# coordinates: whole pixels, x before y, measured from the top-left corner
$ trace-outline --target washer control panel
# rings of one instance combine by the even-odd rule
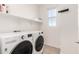
[[[28,34],[28,38],[33,36],[32,35],[32,34]]]

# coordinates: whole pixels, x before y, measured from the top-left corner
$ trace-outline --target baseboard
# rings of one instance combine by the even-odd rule
[[[45,43],[44,45],[47,45],[55,48],[59,48],[60,50],[60,47],[55,46],[48,44]]]

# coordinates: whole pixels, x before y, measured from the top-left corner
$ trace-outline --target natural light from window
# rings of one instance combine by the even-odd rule
[[[57,10],[55,9],[48,9],[48,25],[51,27],[56,27],[56,22]]]

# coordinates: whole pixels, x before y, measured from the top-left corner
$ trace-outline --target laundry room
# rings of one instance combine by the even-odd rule
[[[79,8],[78,4],[0,4],[0,54],[78,54],[79,52],[79,47],[78,30],[78,8]]]

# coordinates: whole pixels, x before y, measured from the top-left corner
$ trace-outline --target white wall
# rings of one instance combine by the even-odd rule
[[[40,30],[40,23],[35,22],[26,20],[27,19],[22,19],[15,17],[11,16],[7,15],[9,16],[5,15],[1,15],[0,13],[0,32],[11,32],[15,30],[27,31],[31,31]],[[8,5],[9,7],[8,6],[9,10],[9,14],[16,15],[16,16],[20,16],[28,18],[32,19],[31,18],[33,19],[33,17],[38,17],[38,11],[37,13],[38,9],[37,5],[19,5],[13,4],[15,5]]]
[[[44,31],[45,43],[46,45],[50,45],[50,46],[59,48],[60,42],[59,37],[58,34],[59,36],[58,30],[58,26],[59,26],[57,22],[57,27],[49,27],[48,24],[48,8],[56,8],[58,6],[53,4],[51,5],[47,4],[49,5],[40,5],[40,16],[43,20],[42,30]],[[57,19],[57,21],[58,21],[58,20]]]
[[[9,15],[10,14],[14,14],[12,15],[20,16],[26,18],[33,19],[38,17],[38,7],[39,9],[38,5],[32,4],[8,4]]]
[[[79,4],[78,6],[78,42],[79,40]],[[78,53],[79,51],[79,43],[78,45]]]
[[[77,24],[78,20],[77,17],[78,19],[77,15],[78,16],[77,12],[78,13],[77,9],[77,5],[64,5],[66,4],[62,5],[64,4],[60,5],[55,5],[51,4],[53,5],[41,5],[40,10],[40,16],[43,20],[44,24],[43,22],[42,30],[44,31],[45,35],[44,34],[45,40],[46,38],[45,44],[49,45],[53,47],[58,47],[59,48],[60,46],[61,50],[61,53],[77,53],[78,52],[76,43],[75,42],[79,40],[77,40],[78,26],[78,22]],[[55,27],[50,28],[48,25],[48,23],[47,12],[48,8],[57,8],[55,9],[60,10],[65,8],[69,8],[69,12],[62,13],[58,13],[57,20],[57,26]]]

